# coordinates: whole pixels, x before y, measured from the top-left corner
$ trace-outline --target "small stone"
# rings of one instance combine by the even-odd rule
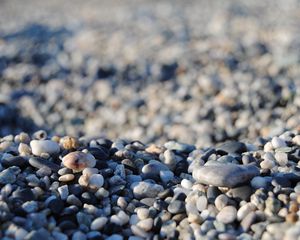
[[[55,240],[68,240],[68,236],[60,232],[54,231],[53,230],[52,234]]]
[[[164,153],[163,163],[171,170],[174,170],[176,166],[176,157],[173,151],[171,150],[166,150]]]
[[[168,211],[173,214],[175,214],[184,213],[185,211],[185,205],[183,201],[178,200],[175,200],[171,201],[171,202],[168,207]]]
[[[181,143],[174,141],[169,141],[164,144],[164,148],[165,147],[170,150],[175,150],[181,152],[189,153],[195,150],[196,148],[195,146],[188,144]]]
[[[68,186],[66,185],[64,185],[60,187],[59,186],[58,191],[62,200],[66,200],[69,194]]]
[[[228,196],[230,193],[230,196],[238,200],[239,201],[243,200],[247,201],[249,200],[252,193],[252,189],[251,187],[247,185],[248,186],[242,186],[233,188],[229,191]]]
[[[218,147],[217,151],[218,150],[219,150],[223,151],[227,153],[242,153],[246,151],[247,151],[246,145],[244,143],[235,141],[229,141],[231,142],[227,142]]]
[[[36,201],[28,201],[26,202],[22,205],[22,207],[27,213],[37,212],[36,211],[38,210],[38,206]]]
[[[98,172],[99,172],[97,168],[88,168],[90,167],[83,169],[82,174],[83,175],[84,175],[89,178],[90,176],[94,174],[98,174]]]
[[[204,196],[199,196],[199,197],[196,202],[196,205],[199,212],[201,212],[207,208],[208,201],[206,197]]]
[[[58,180],[62,182],[68,182],[74,180],[75,176],[72,174],[67,174],[60,176]]]
[[[76,152],[72,152],[63,157],[62,161],[65,167],[72,169],[75,172],[80,172],[86,168],[89,167],[93,168],[96,164],[96,160],[93,155],[89,154],[91,153],[86,153],[77,151]]]
[[[74,195],[73,194],[68,196],[66,201],[68,201],[66,202],[72,205],[76,205],[75,206],[81,207],[82,205],[81,201]]]
[[[25,167],[28,163],[25,158],[24,158],[20,156],[14,156],[10,157],[2,159],[2,162],[1,162],[3,166],[8,168],[9,167],[13,166],[17,166],[21,168]]]
[[[60,139],[60,143],[64,149],[71,150],[71,149],[75,149],[79,147],[79,143],[77,139],[73,137],[67,136],[64,137]]]
[[[77,231],[73,234],[72,239],[73,240],[86,240],[87,239],[85,234],[84,233],[80,231]]]
[[[56,198],[52,200],[48,203],[49,210],[50,209],[54,214],[58,214],[61,213],[64,207],[64,202],[60,199]]]
[[[172,171],[166,170],[168,171],[160,171],[159,173],[161,181],[166,184],[172,180],[173,180],[174,176],[174,173]]]
[[[22,228],[18,228],[15,232],[15,236],[14,234],[15,240],[22,240],[26,238],[24,237],[28,234],[28,230],[27,232],[26,230]]]
[[[40,169],[44,167],[47,167],[51,169],[52,171],[57,172],[59,170],[60,166],[54,163],[49,161],[49,160],[41,158],[42,157],[31,157],[29,160],[29,164],[34,167]]]
[[[268,184],[268,182],[266,178],[265,177],[258,176],[254,177],[251,181],[251,187],[255,189],[263,188],[267,188]]]
[[[227,207],[227,205],[229,201],[228,197],[224,194],[220,194],[217,198],[216,196],[215,203],[215,205],[218,210],[221,211],[226,205]]]
[[[149,197],[152,198],[157,196],[159,192],[161,192],[164,190],[162,186],[157,184],[150,183],[148,182],[143,181],[141,182],[136,182],[131,185],[131,188],[133,191],[134,196],[138,199],[145,198]]]
[[[263,169],[267,169],[265,170],[272,169],[275,165],[274,161],[270,160],[264,160],[260,163],[260,167]]]
[[[56,142],[49,140],[33,140],[30,142],[31,150],[32,148],[32,153],[37,156],[42,156],[43,153],[46,153],[50,155],[56,154],[60,152],[60,148],[58,144]]]
[[[112,235],[106,238],[106,240],[123,240],[123,236],[122,236],[118,234],[112,234]]]
[[[282,152],[276,152],[275,154],[275,158],[277,162],[280,166],[286,166],[288,162],[288,157],[286,153]]]
[[[221,222],[225,224],[229,224],[235,221],[237,216],[237,211],[235,207],[231,206],[226,206],[219,212],[216,218],[219,222]]]
[[[89,181],[88,186],[93,189],[98,189],[102,187],[104,183],[104,179],[102,175],[100,174],[93,174],[89,179]]]
[[[159,180],[160,178],[160,171],[167,171],[169,170],[168,167],[161,163],[152,162],[148,164],[147,164],[142,168],[143,178],[145,179],[149,179]]]
[[[290,223],[294,223],[298,221],[298,215],[295,213],[289,213],[285,218],[286,222]]]
[[[45,229],[43,228],[38,229],[40,230],[33,230],[28,234],[26,236],[24,240],[36,240],[47,239],[51,239],[50,233]]]
[[[250,228],[252,224],[256,219],[256,215],[255,212],[250,212],[249,214],[244,217],[246,218],[243,218],[243,219],[240,224],[241,224],[241,226],[244,232],[247,232]]]
[[[200,183],[205,184],[221,187],[234,187],[250,181],[251,179],[259,174],[259,171],[257,167],[250,165],[247,166],[228,163],[229,164],[222,164],[206,166],[202,166],[198,168],[193,171],[193,175],[194,179]]]
[[[91,230],[100,230],[104,227],[108,220],[106,217],[99,217],[95,219],[94,219],[92,223],[91,224]]]
[[[245,218],[248,214],[256,209],[255,205],[252,203],[246,203],[246,204],[240,207],[237,213],[237,219],[240,221]]]
[[[18,198],[22,200],[23,202],[28,201],[34,200],[35,198],[35,196],[30,188],[25,188],[23,189],[19,189],[13,192],[12,196],[16,198]]]
[[[6,169],[0,172],[0,184],[4,184],[3,185],[7,184],[11,184],[15,182],[16,180],[16,176],[14,171],[10,168],[9,168],[7,169]]]
[[[153,220],[152,218],[148,218],[143,220],[142,220],[137,223],[137,226],[141,228],[142,229],[147,232],[151,230],[153,226]]]
[[[144,220],[144,219],[148,218],[149,214],[149,209],[147,208],[138,208],[136,212],[138,217],[140,220]]]
[[[285,147],[287,146],[285,141],[281,138],[277,137],[273,137],[271,141],[271,143],[274,149],[279,148]]]

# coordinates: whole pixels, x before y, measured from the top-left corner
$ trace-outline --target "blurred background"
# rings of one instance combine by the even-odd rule
[[[271,1],[191,1],[122,1],[102,1],[56,0],[46,1],[30,0],[26,1],[0,0],[0,136],[25,131],[31,133],[40,128],[46,129],[50,134],[81,136],[105,136],[112,139],[123,138],[159,143],[172,139],[203,147],[230,139],[254,139],[259,136],[268,137],[288,129],[300,128],[300,30],[300,1],[293,0]]]

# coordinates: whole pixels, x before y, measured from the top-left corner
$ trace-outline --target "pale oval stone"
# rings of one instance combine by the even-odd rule
[[[21,142],[18,147],[18,152],[19,152],[21,156],[27,156],[31,154],[31,148],[26,144]]]
[[[220,211],[226,206],[227,206],[229,200],[227,196],[225,194],[221,194],[217,197],[216,197],[215,201],[215,205],[218,210]]]
[[[149,214],[149,209],[145,208],[138,208],[136,212],[138,217],[140,220],[144,220],[144,219],[148,218]]]
[[[273,137],[271,141],[273,148],[276,148],[274,149],[279,148],[285,147],[287,146],[285,141],[281,138],[277,137]]]
[[[292,140],[292,142],[298,145],[300,145],[300,135],[296,135]]]
[[[141,228],[142,229],[147,232],[151,230],[153,226],[153,220],[152,218],[148,218],[143,220],[142,220],[137,223],[137,226]]]
[[[207,208],[208,201],[206,197],[205,196],[201,196],[197,199],[196,204],[197,208],[199,212],[201,212]]]
[[[286,153],[282,152],[276,152],[275,154],[275,158],[277,162],[280,166],[286,166],[286,165],[288,162],[288,157]]]
[[[102,175],[100,174],[94,174],[90,176],[88,186],[95,189],[98,189],[102,187],[104,183],[104,179]]]
[[[104,227],[108,220],[106,217],[99,217],[95,219],[94,219],[92,223],[91,224],[91,230],[100,230]]]
[[[271,160],[264,160],[260,163],[260,167],[263,169],[271,169],[275,166],[275,162]]]
[[[46,153],[50,155],[59,153],[60,152],[60,148],[58,144],[56,142],[49,140],[33,140],[30,142],[30,146],[32,150],[32,153],[37,156],[41,156],[44,153]]]
[[[132,188],[135,197],[139,199],[148,197],[152,198],[157,197],[158,193],[163,191],[165,189],[160,185],[151,183],[143,181],[141,182],[134,182],[131,186],[131,190]]]
[[[85,168],[82,172],[82,174],[88,177],[89,177],[94,174],[98,174],[98,172],[99,172],[97,168],[93,168],[87,167],[89,168]]]
[[[75,172],[79,172],[85,169],[86,168],[93,168],[96,164],[96,160],[92,154],[88,153],[81,152],[79,151],[75,151],[77,152],[72,152],[63,157],[62,161],[65,167],[72,169]]]
[[[86,186],[84,187],[88,186],[89,180],[89,178],[85,175],[81,175],[79,179],[78,178],[78,183],[82,186]]]
[[[194,170],[192,174],[194,179],[200,183],[210,185],[221,187],[229,187],[231,188],[248,182],[255,176],[259,175],[259,171],[257,167],[252,165],[240,165],[229,163],[225,164],[220,164],[204,166],[199,167]]]
[[[237,212],[237,219],[240,221],[248,215],[248,214],[256,209],[255,205],[252,203],[246,203],[246,204],[239,208],[239,210]]]
[[[219,212],[216,218],[219,222],[221,222],[225,224],[228,224],[234,222],[237,216],[237,211],[235,207],[231,206],[226,206]]]
[[[58,180],[62,182],[68,182],[74,180],[75,176],[72,174],[67,174],[60,176]]]

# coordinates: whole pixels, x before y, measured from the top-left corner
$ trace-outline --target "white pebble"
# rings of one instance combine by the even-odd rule
[[[99,217],[95,219],[94,219],[92,223],[91,224],[91,230],[99,230],[103,228],[107,222],[109,220],[105,217]]]
[[[33,140],[30,142],[31,150],[32,148],[32,153],[37,156],[41,156],[44,153],[46,153],[50,155],[59,153],[60,151],[60,149],[59,144],[53,141],[49,140]]]
[[[89,187],[96,189],[98,189],[102,187],[104,183],[104,179],[102,175],[100,174],[94,174],[90,176],[89,181]]]
[[[285,141],[281,138],[277,137],[273,137],[271,142],[273,147],[273,148],[277,149],[275,148],[279,148],[286,147],[287,146]]]

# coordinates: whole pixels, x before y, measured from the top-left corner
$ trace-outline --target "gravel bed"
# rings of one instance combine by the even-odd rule
[[[120,139],[113,141],[102,138],[95,139],[53,136],[49,137],[44,130],[40,130],[31,136],[26,133],[6,136],[0,139],[0,207],[1,239],[79,239],[242,239],[296,239],[300,234],[299,208],[300,200],[300,132],[287,132],[269,139],[260,138],[254,143],[231,141],[209,148],[197,148],[193,145],[170,141],[162,145],[146,145],[139,141],[130,142]]]

